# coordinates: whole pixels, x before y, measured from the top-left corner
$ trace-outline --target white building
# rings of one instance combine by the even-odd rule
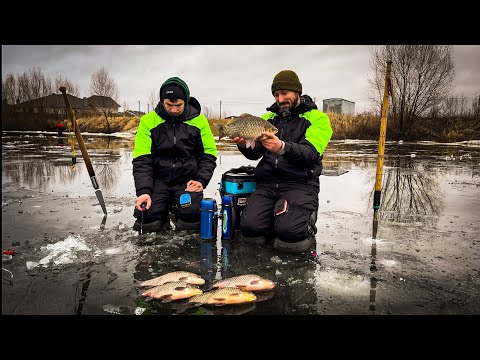
[[[355,112],[355,102],[350,101],[340,98],[331,98],[327,99],[323,99],[323,112],[327,113],[328,112],[332,113],[345,114],[354,114]]]

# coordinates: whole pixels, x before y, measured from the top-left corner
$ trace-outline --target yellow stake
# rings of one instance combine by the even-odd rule
[[[376,232],[378,225],[378,210],[380,206],[381,189],[382,183],[382,178],[384,159],[384,152],[386,137],[386,130],[388,110],[388,100],[389,92],[391,95],[391,69],[392,61],[387,61],[387,67],[385,79],[385,83],[383,100],[381,112],[381,118],[379,142],[377,162],[376,179],[375,185],[374,200],[373,206],[374,212],[373,239],[376,237]]]

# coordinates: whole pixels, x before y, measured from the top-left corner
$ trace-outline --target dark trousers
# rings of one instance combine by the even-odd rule
[[[169,185],[157,180],[155,180],[153,193],[151,195],[152,203],[151,207],[143,212],[143,222],[148,223],[159,220],[166,221],[171,206],[175,206],[176,210],[176,218],[188,223],[200,222],[200,205],[203,198],[203,192],[185,192],[186,184]],[[189,194],[191,199],[191,204],[180,205],[180,196],[183,194]],[[141,211],[134,209],[134,217],[141,220]]]
[[[315,225],[318,208],[318,201],[319,185],[316,181],[307,182],[283,184],[278,185],[257,183],[256,189],[253,194],[248,197],[246,205],[241,214],[240,221],[240,228],[243,235],[249,237],[265,236],[270,239],[277,237],[281,240],[287,242],[294,242],[306,239],[310,235],[315,234],[317,230]],[[286,199],[286,212],[281,212],[285,204]]]

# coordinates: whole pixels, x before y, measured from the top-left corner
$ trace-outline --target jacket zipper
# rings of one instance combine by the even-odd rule
[[[175,123],[173,123],[173,129],[174,137],[173,135],[174,145],[176,145],[176,136],[175,127]],[[172,166],[172,178],[174,178],[175,165],[175,161]]]
[[[279,138],[280,140],[283,134],[283,131],[286,124],[286,120],[285,119],[281,119],[282,126],[280,130],[280,134]],[[275,165],[275,169],[278,169],[278,160],[279,156],[277,155],[276,154]],[[280,188],[279,187],[279,182],[277,182],[275,186],[276,189]]]
[[[281,120],[282,122],[282,128],[280,130],[280,134],[279,139],[281,139],[283,132],[286,122],[287,121],[283,119]],[[278,169],[278,157],[279,157],[277,153],[275,161],[275,169]]]

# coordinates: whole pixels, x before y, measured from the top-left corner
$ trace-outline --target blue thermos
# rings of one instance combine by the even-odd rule
[[[201,201],[200,210],[200,239],[209,240],[216,239],[218,219],[218,211],[217,207],[216,200],[212,198],[205,198]]]
[[[232,218],[233,214],[232,210],[233,204],[233,197],[225,194],[222,198],[222,233],[221,240],[233,240],[233,226],[234,222]]]

